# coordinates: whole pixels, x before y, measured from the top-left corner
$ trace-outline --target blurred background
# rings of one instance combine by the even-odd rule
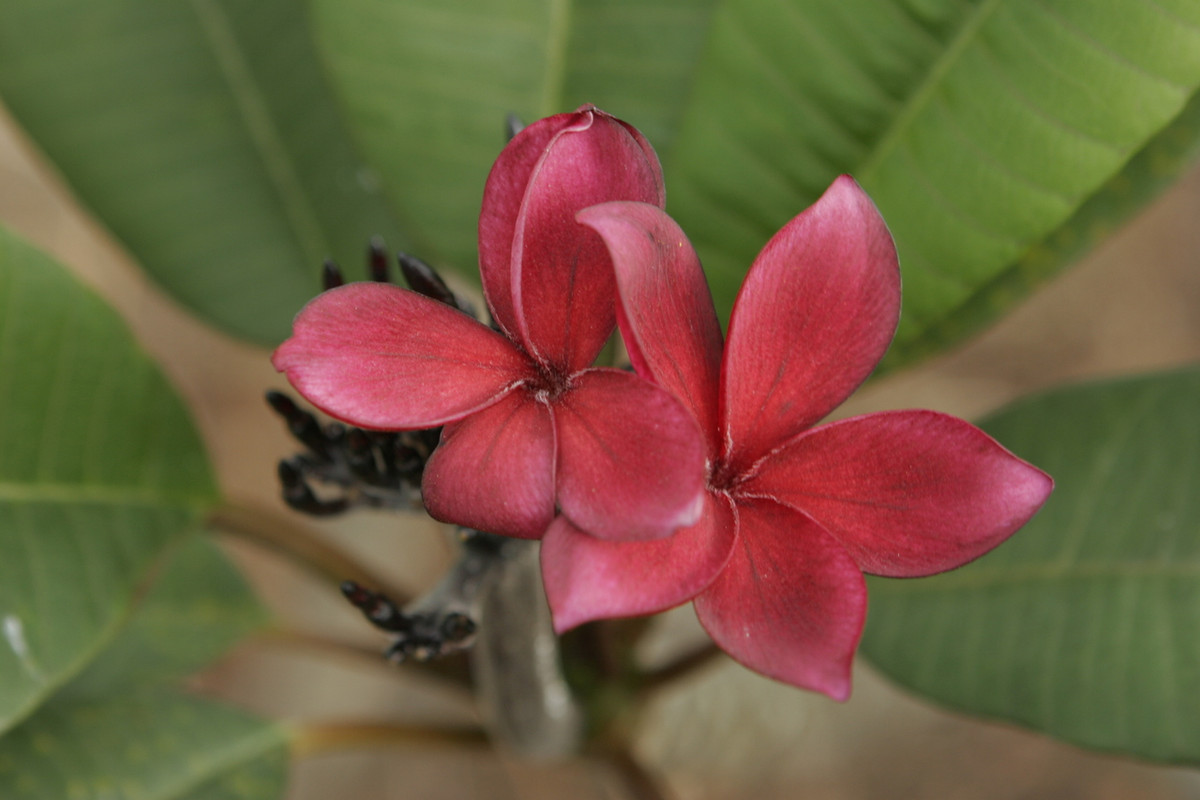
[[[762,679],[721,658],[657,697],[636,734],[639,752],[680,798],[1011,798],[1200,798],[1200,776],[1190,770],[1148,766],[1122,758],[1094,754],[1004,725],[950,715],[908,697],[860,662],[853,699],[842,705]],[[934,360],[874,382],[838,412],[845,414],[900,407],[927,407],[975,419],[1013,398],[1059,382],[1141,372],[1200,360],[1200,170],[1191,171],[1124,229],[980,336]],[[232,340],[197,320],[148,282],[114,240],[82,211],[7,118],[0,118],[0,220],[63,262],[119,310],[143,346],[163,367],[196,416],[227,498],[249,507],[268,509],[341,544],[416,593],[430,586],[450,561],[444,532],[427,519],[361,513],[320,526],[287,510],[279,500],[274,465],[295,448],[263,401],[264,390],[286,386],[269,366],[269,351]],[[351,645],[336,655],[303,641],[266,636],[246,642],[200,679],[200,687],[252,710],[285,720],[402,720],[413,724],[469,722],[476,717],[471,703],[373,655],[387,643],[333,592],[266,552],[232,541],[228,546],[285,628],[321,635]],[[402,745],[318,755],[295,762],[289,800],[330,798],[615,798],[628,796],[619,777],[598,764],[533,765],[489,750]],[[645,658],[658,661],[701,637],[687,608],[662,617]]]

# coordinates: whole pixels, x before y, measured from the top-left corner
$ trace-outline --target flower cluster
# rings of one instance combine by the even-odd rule
[[[421,479],[425,507],[438,519],[510,536],[542,539],[542,571],[556,626],[561,632],[589,620],[654,613],[692,600],[701,623],[721,648],[759,673],[842,700],[849,695],[851,661],[866,619],[865,573],[911,578],[953,569],[995,547],[1035,514],[1052,489],[1051,479],[961,419],[925,410],[879,413],[817,425],[867,378],[890,344],[900,313],[900,275],[893,241],[873,203],[851,178],[844,177],[771,239],[750,268],[723,338],[699,261],[683,233],[666,213],[658,159],[638,131],[591,106],[536,122],[516,136],[500,155],[486,183],[479,227],[480,270],[494,330],[449,306],[386,284],[350,284],[322,294],[297,316],[294,335],[275,353],[275,364],[314,405],[357,426],[390,431],[446,427]],[[591,365],[618,325],[636,374]]]

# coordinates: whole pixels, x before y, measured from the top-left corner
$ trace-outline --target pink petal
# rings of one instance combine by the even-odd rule
[[[958,567],[995,547],[1028,521],[1048,497],[1054,483],[1046,474],[1010,453],[981,430],[960,419],[930,411],[899,411],[873,414],[826,424],[802,435],[762,462],[760,472],[740,487],[740,491],[771,498],[806,513],[837,537],[864,571],[894,577],[918,577]]]
[[[460,418],[491,403],[531,374],[533,364],[508,340],[459,311],[415,293],[385,284],[359,281],[323,293],[307,304],[294,321],[294,335],[274,352],[273,363],[305,398],[330,415],[362,427],[398,430],[434,427]]]
[[[539,120],[525,127],[506,145],[493,165],[485,185],[479,223],[479,253],[481,277],[486,300],[498,325],[514,339],[519,335],[513,296],[513,240],[518,218],[531,175],[552,140],[565,129],[578,128],[583,118],[579,111],[571,114],[561,114]]]
[[[642,540],[660,538],[699,519],[704,491],[705,459],[701,434],[692,416],[671,394],[637,376],[617,370],[593,369],[575,375],[572,387],[553,404],[555,427],[559,445],[558,500],[561,510],[578,527],[595,536],[615,540]]]
[[[695,416],[705,434],[713,457],[718,454],[720,441],[717,407],[722,348],[722,335],[707,282],[695,252],[677,224],[664,211],[647,203],[611,202],[583,210],[576,219],[598,231],[608,247],[615,269],[619,294],[618,319],[634,368],[644,377],[649,378],[679,398]]]
[[[900,278],[895,248],[884,222],[869,198],[850,177],[839,177],[816,203],[787,224],[768,243],[750,269],[732,310],[723,373],[723,417],[733,451],[727,459],[733,466],[746,467],[778,443],[813,425],[846,399],[870,373],[888,347],[898,321],[900,305]]]
[[[555,439],[549,410],[522,389],[508,395],[495,404],[443,430],[441,442],[428,462],[423,475],[423,498],[429,514],[437,519],[501,535],[528,538],[540,538],[554,517]]]
[[[698,523],[679,530],[668,538],[645,542],[618,542],[601,540],[582,532],[561,516],[551,525],[541,543],[542,574],[556,630],[560,633],[595,619],[637,616],[660,612],[692,599],[713,580],[728,559],[734,540],[733,516],[728,498],[705,493],[705,509]]]
[[[634,200],[662,204],[664,200],[661,170],[654,152],[635,130],[598,110],[587,108],[577,111],[578,123],[557,133],[529,177],[513,237],[512,257],[514,268],[513,299],[520,336],[528,351],[543,363],[568,372],[589,366],[611,333],[615,322],[615,283],[608,251],[596,233],[574,221],[576,213],[585,207],[611,200]]]
[[[819,691],[839,701],[849,698],[851,662],[865,622],[867,592],[863,575],[836,540],[813,522],[795,511],[767,502],[737,502],[738,538],[729,561],[717,580],[694,600],[698,619],[717,644],[739,662],[763,675],[803,688]]]

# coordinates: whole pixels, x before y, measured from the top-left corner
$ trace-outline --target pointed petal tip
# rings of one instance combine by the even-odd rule
[[[739,463],[752,463],[777,444],[811,427],[848,398],[879,364],[897,329],[901,305],[901,280],[895,244],[875,204],[851,177],[842,176],[813,204],[791,220],[769,240],[750,267],[732,308],[722,366],[723,422]]]
[[[769,678],[826,695],[841,702],[849,696],[851,668],[866,619],[867,595],[864,577],[848,553],[833,536],[804,515],[774,503],[738,501],[738,539],[731,556],[716,580],[694,599],[698,620],[715,642],[741,664]]]
[[[871,413],[815,427],[777,450],[748,483],[750,490],[805,513],[837,538],[864,572],[891,577],[922,577],[957,568],[981,556],[1007,540],[1035,514],[1049,496],[1054,482],[1046,473],[1011,453],[984,431],[959,418],[933,411],[904,410]]]

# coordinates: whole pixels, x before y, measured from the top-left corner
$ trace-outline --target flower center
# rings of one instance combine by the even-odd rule
[[[727,463],[724,459],[719,459],[714,463],[710,463],[708,471],[708,488],[714,492],[731,492],[742,482],[743,476],[741,471]]]
[[[556,400],[570,388],[572,375],[553,366],[535,361],[538,374],[526,380],[526,389],[540,402],[552,402]]]

